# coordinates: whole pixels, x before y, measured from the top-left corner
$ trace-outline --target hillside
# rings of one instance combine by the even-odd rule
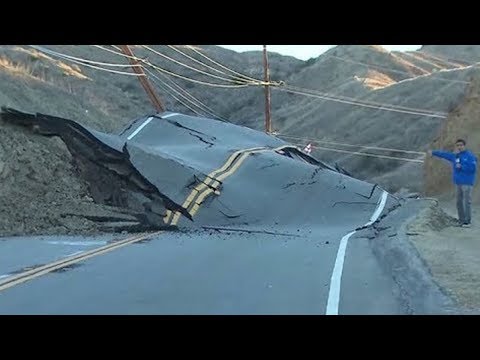
[[[440,130],[435,138],[432,142],[432,149],[445,149],[452,152],[456,141],[459,137],[467,141],[468,148],[476,154],[480,154],[480,125],[478,121],[480,114],[480,78],[477,77],[464,100],[450,113],[448,118],[443,124]],[[436,196],[448,193],[453,196],[453,187],[451,179],[451,168],[448,163],[436,158],[428,157],[425,163],[425,182],[426,194],[430,196]],[[480,194],[475,191],[473,195],[475,203],[480,201]]]
[[[480,60],[480,46],[462,45],[424,45],[420,51],[403,53],[387,51],[379,46],[342,45],[334,48],[317,58],[304,61],[276,54],[269,54],[272,80],[283,80],[286,85],[315,90],[341,100],[376,103],[372,108],[288,93],[286,87],[274,88],[272,92],[272,116],[274,129],[286,139],[303,147],[311,139],[357,145],[418,151],[426,151],[439,136],[445,136],[435,146],[449,145],[450,138],[457,137],[458,125],[451,114],[446,119],[388,111],[380,108],[384,104],[448,113],[465,113],[468,119],[476,113],[462,108],[474,106],[478,91],[468,83],[479,74],[477,68],[465,66]],[[0,46],[0,106],[9,106],[23,111],[44,113],[72,119],[99,130],[116,132],[133,119],[152,112],[152,108],[136,77],[109,73],[74,64],[23,46]],[[116,210],[92,205],[88,195],[88,186],[78,179],[66,148],[55,139],[39,138],[0,121],[0,177],[8,185],[0,200],[9,207],[2,207],[1,234],[29,233],[54,231],[94,231],[99,228],[79,217],[59,216],[67,211],[61,207],[78,208],[81,213],[110,214]],[[323,160],[339,164],[358,178],[378,182],[393,192],[405,187],[413,191],[424,191],[424,165],[417,162],[362,156],[340,152],[321,150],[320,146],[346,151],[359,151],[361,147],[315,143],[317,147],[313,155]],[[264,88],[255,86],[237,89],[210,87],[174,78],[175,83],[187,90],[217,114],[235,123],[262,130],[264,118]],[[261,52],[238,53],[215,46],[200,46],[200,51],[209,57],[243,74],[259,79],[263,76]],[[109,63],[126,63],[122,57],[91,46],[71,46],[51,45],[49,49],[80,58]],[[148,59],[164,69],[202,81],[216,81],[140,48],[134,48],[136,55]],[[173,98],[170,89],[160,84],[159,91],[168,109],[188,114],[193,112]],[[54,226],[45,225],[45,211],[38,211],[45,196],[51,204],[64,204],[56,209],[45,205],[60,222]],[[197,66],[184,56],[165,46],[151,46],[156,50],[178,61]],[[387,156],[418,159],[423,157],[400,152],[369,149],[369,153]],[[430,165],[427,160],[427,184],[435,183],[443,173],[428,170]],[[474,124],[465,120],[461,134],[470,134]],[[204,61],[201,57],[185,48],[180,48],[188,55]],[[428,191],[444,192],[450,189],[443,185]]]
[[[419,51],[430,56],[440,57],[449,61],[455,64],[467,65],[470,63],[478,62],[480,59],[480,47],[477,45],[424,45]]]

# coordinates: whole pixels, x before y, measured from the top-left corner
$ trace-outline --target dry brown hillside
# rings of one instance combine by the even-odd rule
[[[450,114],[448,118],[441,128],[438,135],[432,143],[431,149],[444,149],[449,151],[453,151],[455,142],[458,138],[464,138],[467,142],[467,147],[479,157],[480,151],[480,78],[477,74],[465,97],[455,109]],[[449,194],[453,194],[454,188],[452,181],[452,170],[450,165],[446,162],[440,159],[434,158],[427,158],[425,164],[425,191],[427,195],[434,196]],[[474,200],[480,202],[480,193],[475,191]]]
[[[425,45],[419,50],[423,53],[428,54],[432,56],[439,57],[445,60],[445,59],[453,63],[460,64],[468,64],[474,62],[478,62],[480,59],[480,49],[479,45]]]
[[[367,150],[361,146],[371,146],[419,151],[426,151],[442,129],[445,120],[382,110],[381,104],[447,112],[475,106],[475,100],[466,98],[470,77],[480,71],[456,60],[464,58],[471,62],[480,60],[480,46],[424,46],[421,51],[403,53],[387,51],[380,46],[360,45],[340,45],[317,58],[304,61],[272,53],[269,58],[272,78],[299,87],[311,89],[337,97],[347,97],[363,102],[376,102],[380,108],[370,108],[288,93],[275,88],[272,94],[272,124],[277,131],[297,138],[284,138],[300,146],[305,146],[309,139],[345,143],[351,146],[318,144],[334,150],[316,149],[313,155],[325,161],[338,163],[356,177],[378,183],[393,192],[403,188],[415,191],[423,191],[423,164],[338,152],[333,150],[370,152],[375,155],[406,157],[404,153],[381,150]],[[54,139],[42,138],[0,121],[0,177],[4,185],[0,198],[0,235],[99,231],[98,227],[83,215],[113,216],[117,210],[90,203],[88,186],[79,179],[65,147]],[[116,132],[133,119],[151,113],[153,109],[136,78],[99,71],[47,55],[26,46],[2,46],[0,50],[0,106],[8,106],[23,111],[44,113],[72,119],[101,131]],[[216,113],[234,123],[262,130],[264,118],[264,91],[262,87],[254,86],[238,89],[218,89],[175,79],[177,84],[199,99]],[[197,46],[203,54],[246,75],[257,78],[262,78],[262,52],[238,53],[215,46]],[[81,58],[111,63],[120,63],[125,59],[91,46],[44,45],[49,49]],[[139,57],[148,57],[158,65],[182,75],[204,81],[212,79],[147,52],[143,49],[134,48]],[[166,87],[157,86],[168,110],[191,114],[191,110],[178,102]],[[472,145],[476,147],[476,127],[469,116],[460,125]],[[434,187],[444,181],[443,173],[433,173],[431,190],[448,191],[448,185]],[[175,59],[188,63],[188,59],[165,46],[152,47]],[[440,171],[449,171],[438,164]]]

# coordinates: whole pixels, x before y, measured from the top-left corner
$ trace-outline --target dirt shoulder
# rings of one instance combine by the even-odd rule
[[[478,209],[478,205],[473,207],[473,228],[461,228],[455,226],[456,211],[452,200],[447,201],[440,201],[438,206],[432,206],[421,212],[417,218],[408,225],[408,236],[428,266],[435,280],[465,311],[473,313],[480,313],[480,213]]]
[[[94,203],[90,193],[88,184],[81,178],[71,162],[71,156],[63,142],[58,137],[48,138],[33,134],[26,129],[5,123],[0,118],[0,182],[1,186],[0,197],[0,236],[34,235],[93,234],[102,232],[105,222],[91,221],[97,218],[105,219],[118,218],[132,220],[129,216],[118,213],[118,209],[104,205]]]

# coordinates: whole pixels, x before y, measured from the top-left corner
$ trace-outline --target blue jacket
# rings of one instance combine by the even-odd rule
[[[467,150],[466,150],[457,154],[449,152],[439,151],[432,151],[432,155],[437,157],[442,158],[448,161],[452,164],[453,170],[453,180],[456,185],[469,185],[473,186],[475,182],[477,166],[477,159],[474,154]],[[461,164],[461,168],[459,170],[456,166],[457,162]]]

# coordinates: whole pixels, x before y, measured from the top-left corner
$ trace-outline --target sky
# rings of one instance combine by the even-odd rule
[[[306,60],[317,57],[329,49],[337,45],[267,45],[267,50],[270,51],[279,53],[283,55],[287,55],[295,57],[302,60]],[[262,50],[264,45],[219,45],[219,46],[240,52],[255,50]],[[417,50],[423,45],[380,45],[391,51],[402,51]]]

